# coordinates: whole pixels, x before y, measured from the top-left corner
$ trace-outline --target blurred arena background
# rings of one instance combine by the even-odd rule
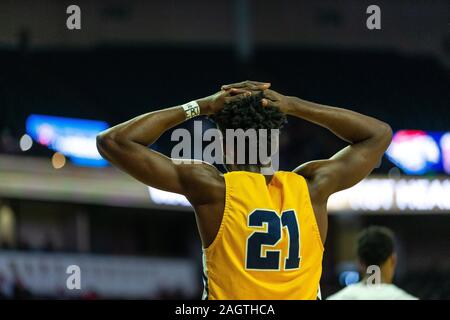
[[[111,167],[100,158],[95,147],[95,135],[102,129],[149,111],[182,103],[211,94],[222,84],[248,79],[271,82],[276,90],[317,102],[346,107],[377,117],[391,124],[395,132],[393,142],[379,168],[368,178],[355,187],[334,196],[329,203],[329,231],[323,265],[322,294],[326,296],[359,279],[354,249],[355,236],[365,225],[383,225],[392,229],[397,237],[399,264],[394,283],[422,299],[450,299],[450,13],[447,1],[398,0],[394,1],[257,1],[253,0],[183,1],[45,1],[1,0],[0,5],[0,298],[97,299],[199,299],[201,295],[201,247],[192,211],[183,198],[148,188]],[[324,130],[296,119],[289,119],[281,144],[281,170],[290,170],[304,161],[329,157],[343,145],[339,140]],[[79,264],[82,274],[82,290],[69,290],[66,286],[66,267]],[[366,7],[375,3],[381,8],[382,30],[368,30]],[[81,30],[68,31],[66,7],[76,3],[81,9]],[[168,155],[173,144],[168,132],[153,147]]]

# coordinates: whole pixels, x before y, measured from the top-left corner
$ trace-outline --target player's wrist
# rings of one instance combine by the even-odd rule
[[[200,115],[201,113],[201,108],[199,103],[195,100],[194,100],[192,101],[191,101],[182,105],[181,106],[185,114],[186,120],[188,120],[195,117]]]
[[[200,110],[200,115],[208,115],[212,113],[212,109],[210,101],[206,98],[200,98],[202,99],[197,99],[196,102],[198,103]]]
[[[285,104],[284,113],[290,115],[295,115],[295,113],[298,108],[300,101],[299,101],[300,99],[294,96],[285,96]]]
[[[293,96],[289,97],[288,96],[287,102],[288,100],[287,107],[287,114],[300,117],[304,116],[310,113],[314,109],[309,102],[300,98]]]

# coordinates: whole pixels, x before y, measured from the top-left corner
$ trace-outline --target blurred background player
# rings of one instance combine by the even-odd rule
[[[417,298],[409,294],[392,283],[394,276],[397,263],[397,257],[395,249],[393,232],[386,227],[372,226],[360,232],[357,242],[357,254],[359,259],[361,270],[361,274],[364,275],[363,279],[358,283],[350,285],[327,298],[329,300],[415,300]],[[367,271],[369,266],[378,266],[380,270],[380,283],[375,283],[368,279]]]

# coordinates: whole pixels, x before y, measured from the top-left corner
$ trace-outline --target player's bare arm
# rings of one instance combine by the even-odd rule
[[[164,132],[186,120],[185,110],[180,106],[169,108],[147,113],[115,126],[99,134],[97,138],[97,146],[100,154],[112,164],[145,184],[166,191],[178,193],[186,196],[196,210],[198,222],[203,243],[206,247],[213,239],[220,225],[221,216],[210,212],[222,212],[224,204],[224,181],[219,171],[212,165],[199,161],[186,161],[181,164],[166,156],[149,148]],[[250,94],[249,90],[236,88],[230,91],[222,90],[210,96],[197,100],[201,115],[207,115],[215,113],[222,109],[224,104],[232,102],[237,99],[241,99],[246,95]],[[253,90],[266,88],[269,86],[256,82],[246,84]]]
[[[297,97],[285,96],[272,90],[264,90],[263,106],[275,106],[286,114],[297,117],[316,124],[328,129],[340,138],[350,144],[329,159],[312,161],[299,166],[294,171],[307,179],[311,198],[322,239],[325,242],[327,231],[327,199],[334,193],[351,187],[367,176],[377,165],[391,141],[392,131],[388,124],[374,118],[346,109],[328,106],[303,100]],[[239,88],[246,88],[244,83],[223,86],[224,89]]]
[[[384,153],[391,141],[392,131],[389,125],[377,119],[346,109],[328,106],[306,101],[296,97],[286,97],[268,89],[265,94],[266,98],[265,104],[279,106],[286,114],[298,117],[326,128],[345,141],[350,144],[328,159],[312,161],[304,164],[295,169],[297,173],[308,179],[310,192],[322,238],[325,242],[327,230],[327,212],[326,208],[328,197],[334,193],[351,187],[363,179],[379,164]]]

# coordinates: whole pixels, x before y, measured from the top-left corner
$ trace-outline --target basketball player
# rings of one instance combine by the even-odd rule
[[[380,267],[380,283],[371,283],[365,276],[360,283],[350,285],[327,298],[330,300],[417,300],[417,298],[407,293],[392,283],[397,263],[397,257],[394,248],[394,237],[392,231],[385,227],[371,226],[360,233],[358,237],[357,246],[357,252],[361,268],[361,273],[365,274],[368,267],[374,265]]]
[[[145,184],[160,189],[185,195],[194,208],[203,247],[205,289],[203,299],[318,299],[322,259],[327,230],[327,199],[333,193],[351,187],[368,175],[379,162],[391,140],[392,132],[389,125],[373,118],[348,110],[318,104],[278,93],[269,89],[271,84],[251,81],[222,86],[220,91],[212,95],[186,104],[144,114],[107,130],[98,136],[98,148],[100,153],[113,164]],[[209,115],[221,130],[242,128],[279,129],[285,122],[286,115],[298,117],[326,128],[347,142],[348,146],[329,159],[318,160],[302,164],[292,172],[276,171],[270,174],[261,174],[263,163],[226,164],[227,173],[223,174],[212,165],[199,161],[192,163],[180,163],[148,148],[162,133],[188,119],[200,115]],[[224,138],[224,157],[236,159],[232,149],[226,147],[227,143]]]

